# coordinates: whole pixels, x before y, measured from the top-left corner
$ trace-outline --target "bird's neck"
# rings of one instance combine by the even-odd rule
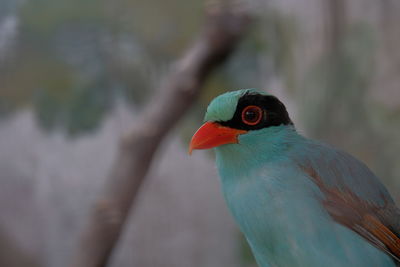
[[[239,144],[232,144],[224,145],[215,149],[216,153],[217,166],[222,177],[225,176],[240,176],[241,173],[249,171],[269,162],[282,159],[292,147],[295,144],[304,138],[296,132],[293,126],[283,125],[281,126],[271,127],[255,131],[239,136]]]

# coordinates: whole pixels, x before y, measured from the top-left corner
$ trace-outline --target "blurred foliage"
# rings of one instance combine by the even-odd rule
[[[303,100],[314,104],[312,105],[300,105],[302,117],[311,134],[318,138],[329,135],[333,128],[339,127],[344,128],[349,126],[349,122],[351,125],[368,122],[365,117],[367,112],[364,101],[368,92],[368,87],[373,69],[373,54],[375,48],[373,34],[370,28],[366,25],[353,25],[348,33],[347,32],[341,41],[337,51],[330,51],[310,70],[303,89],[299,91],[299,97],[303,96]],[[347,120],[350,113],[355,120]],[[325,128],[320,126],[325,124]],[[327,120],[331,123],[326,124]]]
[[[44,90],[40,90],[36,96],[35,106],[37,107],[37,114],[40,124],[46,129],[62,128],[66,130],[69,135],[74,135],[83,131],[89,131],[97,127],[99,123],[109,109],[110,104],[108,100],[112,97],[108,88],[100,84],[93,84],[95,85],[80,88],[76,88],[67,91],[69,95],[54,93],[51,89]],[[49,112],[50,110],[54,112]]]
[[[92,0],[82,2],[58,0],[39,0],[22,4],[18,13],[21,23],[19,41],[12,64],[2,66],[0,74],[3,84],[0,93],[0,113],[4,115],[19,108],[34,107],[39,122],[46,130],[65,129],[67,133],[74,135],[95,129],[118,97],[137,107],[145,103],[164,74],[172,60],[176,59],[195,37],[194,33],[198,32],[203,6],[199,3],[178,0],[166,3],[157,0],[147,1],[135,1],[119,0],[112,2]],[[290,71],[290,46],[293,36],[293,21],[272,11],[251,33],[225,68],[221,69],[207,84],[203,95],[187,121],[192,121],[196,124],[202,120],[204,108],[210,100],[228,88],[233,89],[255,87],[262,88],[264,82],[260,58],[272,57],[277,69],[286,72]],[[270,34],[275,38],[264,38]],[[261,25],[270,25],[266,29]]]
[[[17,16],[20,23],[17,46],[13,48],[14,57],[9,63],[0,65],[0,77],[2,84],[0,91],[0,115],[6,115],[17,109],[33,107],[36,111],[38,122],[47,130],[64,129],[67,134],[74,135],[93,130],[101,124],[102,119],[114,104],[117,98],[121,98],[128,103],[140,108],[147,100],[171,61],[179,55],[193,37],[193,32],[197,32],[202,7],[200,3],[187,2],[179,0],[166,2],[152,1],[135,1],[117,0],[112,2],[99,0],[76,1],[52,0],[42,0],[17,3],[12,0],[5,0],[1,6],[9,9],[9,15]],[[183,11],[176,16],[177,9]]]
[[[62,1],[58,0],[36,0],[27,2],[20,8],[20,16],[23,21],[23,26],[26,33],[30,33],[38,38],[50,38],[67,24],[76,24],[81,25],[90,24],[94,24],[100,27],[107,23],[107,18],[104,13],[106,0],[87,0],[83,1],[77,0]]]

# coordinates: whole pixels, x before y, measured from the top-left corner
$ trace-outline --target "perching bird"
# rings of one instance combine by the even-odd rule
[[[376,176],[362,163],[348,154],[323,143],[308,139],[297,133],[284,105],[276,97],[250,89],[226,93],[216,98],[210,103],[205,116],[205,122],[194,135],[191,141],[189,150],[215,148],[217,166],[221,180],[223,194],[231,212],[248,242],[259,266],[395,266],[399,264],[400,252],[400,213],[389,193]]]

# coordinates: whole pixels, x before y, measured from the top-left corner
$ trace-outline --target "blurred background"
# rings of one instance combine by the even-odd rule
[[[64,267],[68,264],[89,209],[105,180],[117,152],[119,139],[135,123],[135,119],[161,82],[172,62],[180,56],[198,34],[204,21],[205,2],[182,0],[78,0],[0,0],[0,266]],[[257,88],[277,95],[287,106],[293,120],[301,133],[333,144],[363,160],[385,183],[398,203],[400,199],[400,56],[400,2],[396,0],[254,0],[250,2],[254,22],[250,31],[228,62],[208,79],[200,98],[164,141],[158,152],[137,200],[135,210],[113,255],[110,266],[177,266],[244,267],[255,266],[250,253],[226,208],[221,195],[212,153],[196,152],[189,158],[186,152],[189,139],[200,124],[208,102],[223,91],[245,88]]]

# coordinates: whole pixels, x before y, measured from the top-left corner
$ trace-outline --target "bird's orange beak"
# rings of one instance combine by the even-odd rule
[[[194,149],[207,149],[219,146],[225,144],[238,143],[238,135],[243,134],[247,132],[246,130],[242,130],[226,127],[214,122],[206,122],[199,128],[193,136],[190,143],[189,150],[190,155]]]

